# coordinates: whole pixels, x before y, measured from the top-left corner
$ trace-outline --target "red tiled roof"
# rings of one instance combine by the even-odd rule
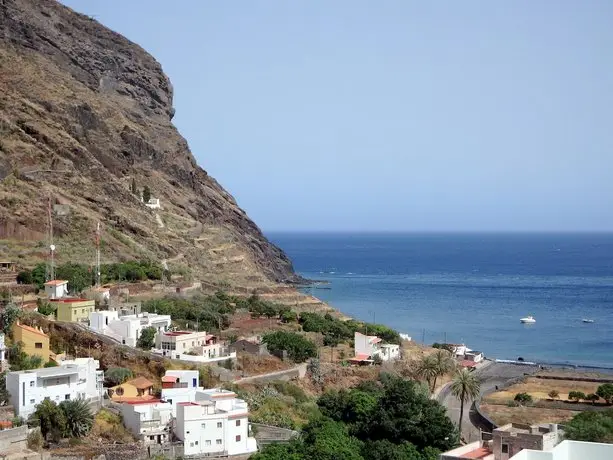
[[[149,388],[153,386],[153,383],[143,377],[137,377],[137,378],[130,380],[126,382],[125,383],[133,386],[138,389],[145,389]]]
[[[165,332],[164,335],[167,336],[177,336],[190,334],[193,332],[183,331],[176,331],[172,332]]]
[[[13,425],[12,421],[8,420],[0,420],[0,427],[7,428],[11,428]]]
[[[86,302],[96,302],[93,300],[82,298],[59,298],[57,299],[49,299],[50,304],[51,303],[67,303]]]
[[[475,361],[466,360],[462,360],[460,363],[460,366],[465,367],[476,367],[477,363],[473,362]]]
[[[31,332],[48,338],[48,336],[43,332],[35,328],[25,325],[17,323],[13,326],[16,327],[18,327],[23,329],[23,330]]]
[[[492,454],[491,450],[485,447],[481,447],[465,454],[461,455],[460,458],[471,459],[475,460],[482,459],[487,456]]]
[[[173,383],[175,383],[177,379],[177,377],[173,376],[163,376],[161,379],[162,382]]]
[[[133,405],[150,404],[154,404],[162,402],[160,399],[146,399],[132,398],[130,399],[121,400],[118,402],[121,402],[125,404]]]
[[[49,286],[57,286],[65,284],[69,283],[68,282],[67,280],[50,280],[52,281],[45,282],[44,285]]]
[[[364,361],[369,359],[369,355],[365,354],[357,354],[355,357],[350,359],[350,361]]]
[[[180,402],[176,404],[180,406],[198,406],[199,404],[192,402]]]

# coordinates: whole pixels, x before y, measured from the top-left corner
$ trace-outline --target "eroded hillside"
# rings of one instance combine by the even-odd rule
[[[2,0],[0,6],[0,254],[27,266],[45,257],[47,201],[51,197],[58,260],[90,263],[94,260],[93,232],[97,221],[101,221],[103,230],[103,261],[145,257],[168,261],[170,267],[188,266],[199,279],[245,287],[296,279],[290,262],[283,252],[268,241],[231,196],[196,163],[187,143],[173,125],[172,86],[158,62],[143,49],[85,15],[78,14],[54,0]],[[140,190],[146,185],[150,187],[152,196],[160,199],[162,210],[149,210],[130,189],[133,181]]]

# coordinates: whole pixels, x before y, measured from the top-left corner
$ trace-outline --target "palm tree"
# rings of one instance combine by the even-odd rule
[[[462,422],[465,402],[476,399],[480,393],[480,383],[476,376],[470,371],[466,369],[461,369],[456,374],[451,385],[451,392],[455,397],[459,399],[461,404],[459,420],[458,425],[459,427],[460,437],[462,432]]]
[[[437,363],[432,355],[428,355],[423,357],[420,362],[418,366],[417,371],[418,376],[426,381],[431,392],[432,390],[432,384],[436,379],[438,375],[438,368]]]
[[[434,354],[432,359],[434,360],[436,369],[436,373],[433,380],[431,390],[432,394],[436,388],[436,381],[439,376],[443,376],[453,370],[455,366],[455,363],[450,352],[443,349],[439,349]]]
[[[88,404],[84,399],[77,399],[64,401],[58,405],[66,417],[66,429],[69,435],[75,437],[81,437],[86,435],[92,427],[94,419]]]

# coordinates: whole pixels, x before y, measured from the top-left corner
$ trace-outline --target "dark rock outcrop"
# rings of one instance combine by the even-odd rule
[[[89,17],[75,12],[54,0],[1,0],[0,6],[0,163],[3,180],[0,189],[0,223],[2,228],[20,228],[38,235],[46,220],[47,196],[54,203],[69,203],[71,214],[54,223],[62,239],[58,244],[58,256],[82,261],[91,255],[91,232],[97,220],[106,227],[104,255],[108,260],[137,257],[173,258],[193,271],[197,276],[224,283],[255,284],[271,281],[297,280],[290,261],[282,251],[268,241],[231,196],[197,164],[186,142],[171,123],[174,114],[172,85],[158,62],[140,47]],[[163,209],[157,217],[129,190],[133,181],[141,188],[146,184],[161,202]],[[31,262],[22,244],[18,255],[26,262]]]

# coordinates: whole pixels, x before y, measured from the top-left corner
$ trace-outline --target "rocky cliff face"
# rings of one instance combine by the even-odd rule
[[[167,260],[171,268],[191,270],[200,279],[243,286],[296,279],[290,262],[282,251],[270,243],[229,194],[195,162],[188,145],[171,123],[174,114],[172,85],[157,61],[141,48],[87,16],[76,13],[55,0],[0,0],[0,253],[27,266],[44,256],[48,201],[53,214],[58,258],[62,261],[91,263],[94,252],[92,235],[97,221],[103,224],[103,261],[145,257]],[[140,191],[147,184],[153,197],[160,199],[162,210],[148,209],[130,189],[134,182]]]

